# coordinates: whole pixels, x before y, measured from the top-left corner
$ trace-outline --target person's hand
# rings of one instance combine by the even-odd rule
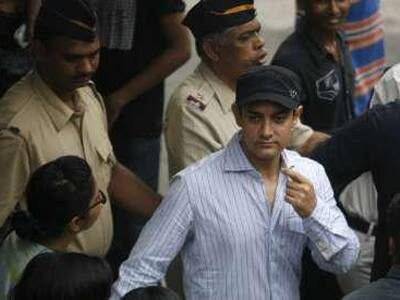
[[[42,4],[42,0],[26,0],[26,17],[27,21],[26,38],[28,42],[32,42],[33,36],[34,28],[37,16],[40,10]]]
[[[126,105],[130,102],[135,100],[138,96],[138,90],[136,87],[134,79],[131,79],[131,87],[123,86],[113,92],[105,97],[105,102],[107,113],[109,128],[111,128],[114,123],[117,119],[120,114],[122,109]]]
[[[330,135],[326,134],[322,132],[315,131],[311,136],[311,137],[307,139],[305,143],[304,143],[296,149],[298,153],[299,153],[304,156],[309,156],[311,153],[313,151],[320,145],[330,138]]]
[[[127,101],[126,97],[122,95],[117,91],[113,93],[112,93],[105,97],[105,103],[107,112],[107,116],[109,127],[110,129],[119,116],[124,106],[126,105]]]
[[[316,205],[316,198],[313,185],[309,180],[299,173],[290,168],[283,168],[282,171],[288,178],[286,190],[286,201],[291,204],[296,212],[303,218],[309,217],[312,213]]]

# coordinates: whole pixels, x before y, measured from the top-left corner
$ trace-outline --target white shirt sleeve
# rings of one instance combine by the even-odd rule
[[[119,299],[131,290],[136,288],[156,285],[164,276],[170,263],[180,251],[192,226],[192,214],[186,185],[183,179],[177,177],[173,182],[169,191],[152,217],[143,229],[137,242],[132,250],[128,259],[121,265],[118,279],[114,284],[112,288],[112,294],[110,299],[114,300]]]

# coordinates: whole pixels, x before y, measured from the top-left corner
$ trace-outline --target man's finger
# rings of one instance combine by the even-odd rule
[[[307,183],[309,182],[307,178],[302,175],[298,172],[295,171],[291,168],[282,168],[282,172],[292,180],[299,183]]]
[[[291,180],[289,181],[288,181],[286,185],[287,189],[291,189],[299,191],[304,191],[305,185],[303,183],[299,183]]]
[[[285,197],[285,201],[292,205],[293,207],[297,207],[299,202],[296,198],[290,195],[286,195]]]
[[[286,196],[287,195],[296,199],[299,201],[305,200],[303,199],[306,197],[305,193],[301,191],[291,190],[287,190],[286,192]]]

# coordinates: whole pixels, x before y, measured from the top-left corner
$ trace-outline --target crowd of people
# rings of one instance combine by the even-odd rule
[[[379,0],[298,0],[295,31],[282,42],[269,65],[254,0],[200,0],[186,12],[184,0],[0,0],[0,240],[0,300],[59,299],[190,300],[325,299],[400,299],[400,161],[397,156],[400,149],[400,63],[385,71],[382,19]],[[175,90],[167,104],[164,118],[164,80],[186,62],[191,55],[190,32],[193,36],[200,63]],[[157,193],[161,138],[165,132],[171,183],[164,197]]]

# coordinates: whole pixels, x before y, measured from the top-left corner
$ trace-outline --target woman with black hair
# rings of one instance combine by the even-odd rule
[[[40,299],[53,300],[105,300],[109,298],[112,281],[112,272],[107,262],[101,258],[88,256],[84,254],[72,253],[44,253],[37,256],[30,261],[22,275],[20,280],[12,293],[12,300],[36,300]]]
[[[28,262],[39,253],[54,251],[59,251],[63,252],[68,250],[68,246],[78,233],[89,228],[96,220],[100,212],[101,206],[106,200],[104,194],[98,190],[90,168],[87,162],[79,157],[71,156],[63,156],[40,167],[32,174],[26,189],[26,195],[27,210],[18,210],[12,217],[12,226],[14,230],[4,241],[0,248],[0,299],[6,299],[10,289],[15,286]]]

